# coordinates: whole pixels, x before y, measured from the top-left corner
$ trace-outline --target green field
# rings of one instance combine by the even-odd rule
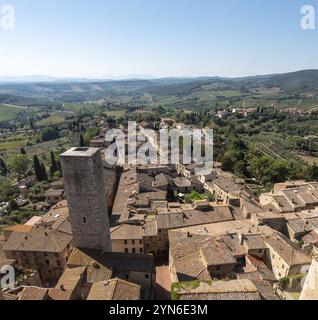
[[[117,110],[115,111],[106,111],[105,113],[107,116],[117,118],[124,117],[124,116],[126,112],[125,110]]]
[[[72,111],[76,113],[81,111],[82,109],[83,111],[84,104],[82,103],[65,103],[64,106],[64,110],[68,111]]]
[[[12,155],[16,153],[20,148],[25,147],[27,143],[32,141],[33,137],[30,135],[24,133],[20,134],[11,135],[8,137],[1,137],[0,140],[0,154],[6,158],[8,158]]]
[[[17,114],[21,111],[25,110],[26,109],[22,108],[0,104],[0,122],[10,121],[15,119]]]
[[[55,115],[51,115],[47,118],[41,120],[36,123],[37,126],[42,127],[53,125],[61,124],[65,122],[65,116],[58,114],[53,114]]]

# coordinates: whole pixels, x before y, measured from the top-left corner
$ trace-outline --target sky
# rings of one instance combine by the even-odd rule
[[[312,4],[315,8],[318,15],[318,0],[312,0],[75,0],[0,0],[0,12],[3,5],[9,4],[15,7],[15,30],[0,30],[0,76],[37,75],[46,75],[62,77],[100,77],[140,75],[148,75],[160,77],[173,76],[226,76],[230,77],[287,72],[305,69],[318,69],[318,23],[316,30],[303,30],[300,26],[302,5]],[[0,22],[3,17],[0,13]]]

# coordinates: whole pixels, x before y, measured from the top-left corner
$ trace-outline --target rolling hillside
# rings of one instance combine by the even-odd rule
[[[164,105],[168,107],[182,108],[210,108],[229,104],[237,106],[253,107],[258,106],[275,105],[280,108],[295,107],[306,109],[318,108],[318,70],[305,70],[291,73],[240,78],[220,78],[216,77],[196,78],[169,78],[145,80],[139,79],[116,81],[76,81],[66,82],[62,81],[13,83],[0,83],[0,98],[8,100],[19,101],[25,105],[35,105],[36,101],[61,103],[68,102],[81,102],[98,100],[104,98],[123,99],[129,103],[138,104]]]

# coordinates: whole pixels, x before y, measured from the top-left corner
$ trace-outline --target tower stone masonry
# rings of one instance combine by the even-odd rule
[[[111,245],[109,224],[108,209],[103,174],[103,167],[100,149],[94,148],[72,148],[61,155],[61,161],[66,195],[69,209],[69,213],[72,227],[74,245],[79,248],[96,249],[106,252],[111,252]]]

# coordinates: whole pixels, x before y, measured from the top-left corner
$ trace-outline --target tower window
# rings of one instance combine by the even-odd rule
[[[83,223],[86,224],[87,222],[87,221],[86,217],[83,217]]]

